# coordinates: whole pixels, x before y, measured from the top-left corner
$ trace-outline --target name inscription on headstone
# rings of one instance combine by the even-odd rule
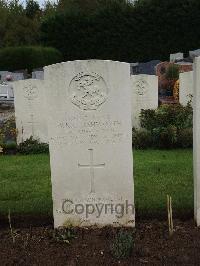
[[[60,144],[60,145],[64,144],[68,145],[81,144],[95,144],[120,143],[125,136],[123,128],[123,121],[118,118],[114,119],[109,116],[111,115],[100,115],[100,116],[93,114],[94,115],[84,114],[82,115],[80,114],[75,116],[67,116],[66,120],[60,121],[55,124],[56,129],[54,136],[51,137],[50,140],[53,144]],[[63,132],[60,134],[58,133]]]

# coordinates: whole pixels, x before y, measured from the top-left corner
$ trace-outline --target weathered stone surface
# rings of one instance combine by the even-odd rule
[[[14,99],[16,122],[16,126],[18,131],[17,142],[20,143],[33,136],[34,139],[38,139],[42,142],[48,142],[47,124],[46,120],[47,120],[46,108],[45,99],[45,92],[44,81],[40,80],[29,79],[27,80],[18,81],[12,83],[14,88]]]
[[[32,73],[32,79],[39,79],[43,80],[44,78],[44,71],[35,71],[33,72]]]
[[[146,75],[143,74],[139,75],[131,75],[131,80],[132,100],[132,126],[137,128],[140,126],[139,123],[139,119],[140,113],[142,109],[156,109],[158,106],[158,77],[153,75]]]
[[[188,102],[193,100],[193,71],[188,72],[180,73],[179,78],[180,82],[179,97],[179,101],[182,105],[186,106]]]
[[[175,62],[177,60],[182,60],[184,58],[184,54],[180,52],[174,54],[170,54],[170,62]]]
[[[193,125],[193,162],[194,168],[193,166],[194,174],[194,215],[198,226],[200,226],[200,57],[196,57],[198,58],[195,58],[194,69],[194,97],[193,101],[194,107],[194,111],[193,120],[194,118]]]
[[[99,60],[87,60],[62,63],[45,67],[46,94],[49,117],[48,121],[52,182],[55,227],[67,225],[88,226],[96,225],[100,226],[113,225],[134,226],[135,222],[134,209],[133,165],[132,158],[131,113],[130,65],[125,63]]]

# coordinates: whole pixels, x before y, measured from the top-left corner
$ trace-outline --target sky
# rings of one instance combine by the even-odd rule
[[[44,4],[45,0],[36,0],[40,5],[41,6]],[[25,4],[26,0],[22,0],[19,2],[23,2],[21,3]],[[49,0],[52,2],[56,2],[56,0]]]
[[[39,4],[42,6],[45,1],[46,0],[38,0]],[[52,0],[51,0],[51,2],[56,2]]]

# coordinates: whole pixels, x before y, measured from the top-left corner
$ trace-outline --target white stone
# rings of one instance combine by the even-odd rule
[[[7,78],[8,75],[10,75],[12,79],[12,81],[24,80],[24,74],[22,73],[17,73],[5,71],[1,71],[3,72],[0,72],[1,78],[2,81],[7,82],[6,78]]]
[[[193,102],[194,106],[193,123],[193,159],[194,185],[194,215],[197,225],[200,226],[200,57],[196,57],[194,63],[194,97]]]
[[[7,75],[11,72],[7,71],[0,71],[0,81],[5,81],[4,78],[5,76],[6,78],[6,74]]]
[[[174,54],[170,54],[170,62],[175,62],[177,60],[182,60],[184,58],[184,54],[180,52]]]
[[[192,104],[193,94],[193,71],[189,71],[189,72],[180,73],[179,76],[180,85],[179,88],[179,103],[183,105],[184,105],[185,107],[190,100]]]
[[[11,85],[12,84],[0,84],[0,98],[11,99],[13,99],[14,98],[13,89]]]
[[[12,78],[13,81],[24,80],[24,74],[22,73],[13,73],[11,74]]]
[[[158,77],[154,75],[150,75],[142,74],[140,75],[131,75],[131,80],[132,100],[132,126],[136,128],[140,128],[140,121],[139,117],[142,109],[156,109],[158,106]]]
[[[33,136],[34,139],[38,139],[42,142],[48,143],[48,135],[46,118],[47,116],[46,111],[45,96],[45,92],[44,81],[40,80],[26,79],[28,80],[17,81],[12,83],[14,88],[14,99],[15,111],[17,134],[17,142],[18,144]]]
[[[200,56],[200,49],[196,49],[198,50],[190,51],[189,50],[189,54],[190,58],[194,59],[196,57]]]
[[[36,71],[32,72],[32,78],[35,79],[39,79],[43,80],[44,78],[44,71]]]
[[[98,60],[86,60],[61,63],[46,67],[44,71],[44,78],[47,83],[46,90],[47,106],[49,115],[48,120],[53,199],[54,219],[54,223],[55,227],[63,226],[71,224],[78,226],[90,226],[95,225],[100,226],[112,225],[135,226],[134,206],[133,166],[132,156],[131,115],[130,65],[126,63]],[[116,213],[117,209],[126,208],[126,203],[133,205],[119,218],[120,215]],[[89,208],[91,214],[86,215],[86,208]],[[103,209],[100,216],[97,208]],[[112,206],[114,210],[112,214]]]

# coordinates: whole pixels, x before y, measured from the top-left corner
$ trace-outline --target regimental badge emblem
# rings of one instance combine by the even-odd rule
[[[143,96],[146,92],[147,91],[148,83],[142,79],[141,79],[137,81],[135,85],[136,87],[136,92],[139,96]]]
[[[69,88],[69,92],[71,100],[72,103],[82,110],[95,110],[107,100],[108,94],[108,89],[106,84],[104,80],[101,76],[96,73],[87,73],[81,72],[74,77],[70,83]]]
[[[35,86],[33,86],[30,84],[24,87],[24,97],[28,99],[28,100],[32,100],[38,97],[38,88]]]

